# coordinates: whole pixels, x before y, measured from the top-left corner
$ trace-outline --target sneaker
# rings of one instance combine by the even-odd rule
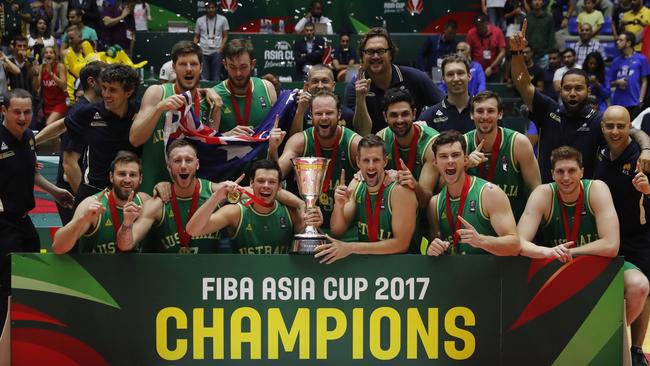
[[[649,366],[647,360],[643,351],[640,347],[633,346],[631,347],[631,351],[632,365],[635,366]]]

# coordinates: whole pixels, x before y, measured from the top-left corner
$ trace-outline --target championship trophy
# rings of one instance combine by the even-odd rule
[[[297,157],[291,159],[294,167],[295,176],[300,194],[305,201],[308,209],[316,206],[316,202],[321,195],[323,182],[325,178],[330,159],[318,157]],[[294,235],[294,239],[290,253],[295,254],[314,254],[315,247],[326,242],[326,236],[320,232],[313,226],[306,226],[303,232]]]

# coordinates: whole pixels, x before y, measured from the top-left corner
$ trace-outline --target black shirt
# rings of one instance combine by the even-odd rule
[[[65,151],[71,151],[79,153],[81,155],[78,161],[78,163],[83,172],[85,168],[84,157],[86,146],[82,141],[72,141],[68,132],[64,132],[60,137],[59,164],[58,164],[56,185],[62,188],[69,190],[72,188],[69,185],[64,179],[63,156]],[[90,103],[84,96],[81,96],[76,99],[76,103],[70,108],[69,114],[71,114],[81,106]]]
[[[14,216],[20,216],[24,215],[35,207],[34,190],[34,179],[36,163],[35,141],[33,132],[29,129],[24,132],[21,139],[16,139],[3,124],[0,124],[0,213],[5,213]]]
[[[545,71],[537,65],[533,64],[534,65],[529,68],[528,67],[528,72],[531,77],[531,81],[535,87],[537,87],[537,83],[541,80],[544,84],[544,89],[546,88],[545,79]]]
[[[568,115],[563,105],[536,90],[533,99],[533,109],[531,113],[531,118],[539,130],[539,157],[538,161],[541,175],[542,183],[548,183],[552,181],[550,160],[551,151],[558,147],[566,145],[574,147],[583,154],[584,178],[591,178],[594,172],[594,168],[598,147],[605,144],[600,125],[602,114],[597,110],[593,110],[587,104],[578,115]]]
[[[64,121],[73,144],[84,144],[88,146],[87,173],[87,184],[100,189],[110,186],[109,175],[110,165],[119,150],[133,151],[139,154],[140,150],[131,145],[129,141],[129,133],[134,117],[140,107],[135,102],[129,102],[127,111],[124,117],[120,118],[115,114],[105,109],[103,101],[80,106],[67,116]]]
[[[641,224],[640,219],[641,210],[640,207],[640,201],[643,196],[642,204],[644,208],[646,221],[650,220],[650,199],[634,188],[632,181],[635,175],[636,166],[641,150],[636,142],[632,141],[619,157],[613,161],[610,158],[610,152],[608,146],[600,149],[595,169],[594,178],[604,181],[609,187],[620,223],[620,231],[622,236],[635,235],[645,232],[648,228],[648,224]]]
[[[444,95],[428,76],[421,71],[412,67],[392,65],[392,77],[389,88],[395,88],[399,87],[408,89],[414,100],[417,116],[426,106],[435,105],[443,99]],[[376,133],[387,126],[382,109],[382,102],[385,92],[384,90],[377,87],[375,83],[371,83],[369,92],[366,98],[366,102],[368,110],[372,123],[371,133]],[[354,111],[356,104],[355,87],[356,75],[352,81],[347,84],[345,92],[345,105]],[[365,78],[369,77],[366,70]]]
[[[447,98],[445,98],[439,103],[424,110],[420,115],[418,120],[426,121],[429,126],[440,132],[448,130],[455,130],[461,132],[463,134],[475,129],[475,125],[470,116],[471,102],[471,97],[469,100],[467,105],[460,113],[456,106],[450,104]]]

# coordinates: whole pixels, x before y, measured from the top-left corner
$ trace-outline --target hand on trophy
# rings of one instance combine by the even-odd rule
[[[323,221],[323,216],[319,206],[315,206],[313,207],[307,208],[306,212],[303,214],[304,224],[307,226],[312,226],[318,229],[322,225]]]
[[[335,205],[343,205],[348,202],[351,196],[352,192],[345,183],[345,169],[341,169],[341,173],[339,182],[341,183],[336,187],[334,195]]]
[[[352,246],[341,241],[333,238],[328,235],[325,236],[330,243],[318,245],[315,249],[316,254],[313,256],[316,258],[323,258],[318,262],[321,263],[330,264],[340,259],[342,259],[350,255],[351,253]]]

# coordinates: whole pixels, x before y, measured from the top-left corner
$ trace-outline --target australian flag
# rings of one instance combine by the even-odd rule
[[[295,92],[289,91],[282,91],[273,107],[254,131],[252,136],[243,135],[225,136],[203,124],[193,111],[193,102],[189,91],[182,94],[187,100],[186,105],[178,110],[167,112],[164,130],[165,146],[178,138],[184,138],[192,140],[197,148],[200,165],[198,176],[216,182],[229,179],[234,180],[242,173],[244,173],[249,163],[260,156],[265,157],[268,146],[268,140],[275,121],[275,114],[279,115],[279,127],[287,132],[291,125],[295,111]]]

